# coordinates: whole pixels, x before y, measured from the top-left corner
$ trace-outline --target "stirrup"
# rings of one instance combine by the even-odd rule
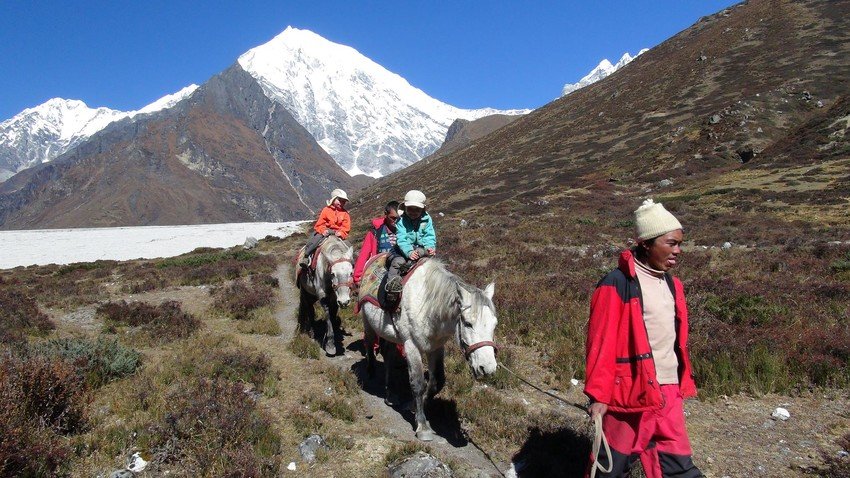
[[[400,293],[403,289],[403,285],[400,277],[394,277],[387,282],[385,289],[388,294],[396,294]]]

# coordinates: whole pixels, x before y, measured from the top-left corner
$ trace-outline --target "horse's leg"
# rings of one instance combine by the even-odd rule
[[[315,313],[314,309],[315,299],[306,292],[302,288],[300,294],[297,331],[299,333],[310,333],[312,324],[315,317]]]
[[[430,441],[434,439],[434,433],[427,420],[424,412],[426,389],[427,385],[424,378],[424,372],[421,354],[412,341],[407,340],[404,345],[411,387],[414,396],[416,407],[415,415],[417,424],[416,433],[417,438],[423,441]]]
[[[337,345],[341,342],[341,337],[338,332],[340,320],[338,316],[339,307],[334,296],[327,300],[325,334],[323,346],[327,355],[332,356],[337,355],[338,349]]]
[[[392,373],[396,365],[396,361],[397,359],[393,353],[394,344],[384,340],[381,344],[381,352],[383,357],[385,376],[384,386],[385,392],[385,396],[384,403],[389,406],[394,406],[398,404],[398,400],[394,395],[392,390],[393,380]]]
[[[437,395],[441,391],[445,384],[444,353],[445,352],[444,348],[440,348],[428,354],[429,379],[428,384],[428,393],[427,398],[430,399]]]
[[[378,336],[369,322],[367,315],[368,313],[365,309],[370,306],[364,305],[360,313],[363,321],[364,337],[364,347],[366,351],[367,367],[366,372],[369,379],[374,378],[376,358],[373,345]]]
[[[327,296],[319,301],[324,313],[323,320],[315,322],[316,335],[315,336],[327,355],[332,356],[334,355],[336,351],[333,345],[332,335],[333,335],[330,316],[331,314],[331,300]]]

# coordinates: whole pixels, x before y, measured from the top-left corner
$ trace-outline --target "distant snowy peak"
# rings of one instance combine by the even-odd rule
[[[191,84],[175,93],[165,96],[138,110],[129,113],[130,116],[135,116],[139,114],[147,114],[170,108],[191,95],[199,86],[195,84]]]
[[[440,102],[350,47],[334,43],[310,31],[289,27],[272,40],[245,53],[238,60],[239,65],[259,82],[267,96],[283,105],[315,138],[322,147],[350,174],[365,174],[378,177],[411,164],[428,155],[440,146],[451,123],[458,118],[471,120],[493,114],[525,114],[528,110],[501,111],[492,109],[465,110]]]
[[[42,163],[50,161],[104,128],[112,122],[142,114],[148,114],[168,108],[190,95],[198,86],[191,85],[173,94],[166,96],[137,111],[124,112],[103,107],[90,109],[83,101],[70,99],[53,98],[38,106],[26,109],[12,118],[0,123],[0,182],[21,170]]]
[[[561,97],[603,79],[623,67],[648,50],[649,49],[642,49],[633,58],[628,52],[624,53],[618,62],[612,65],[609,60],[604,59],[589,73],[576,83],[570,84],[566,84],[563,88]]]

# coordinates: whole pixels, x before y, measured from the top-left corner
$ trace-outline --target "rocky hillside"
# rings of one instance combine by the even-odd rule
[[[372,210],[386,197],[400,197],[413,183],[428,193],[436,210],[461,216],[485,209],[502,214],[512,210],[544,215],[549,207],[565,208],[600,223],[595,234],[621,236],[611,224],[628,218],[642,196],[658,197],[685,218],[692,239],[707,243],[730,241],[749,244],[784,242],[804,233],[813,224],[827,226],[833,239],[849,238],[846,210],[850,186],[846,173],[850,159],[844,138],[848,127],[847,93],[850,70],[850,2],[749,1],[705,18],[649,51],[618,73],[551,103],[463,149],[435,161],[419,163],[379,183],[365,196],[382,198],[365,204]]]
[[[434,158],[443,156],[466,147],[474,141],[485,136],[510,123],[520,116],[502,115],[491,115],[475,120],[458,119],[454,121],[447,131],[445,140],[438,150],[431,154],[428,159],[433,160]]]
[[[250,221],[283,221],[310,217],[323,203],[327,191],[337,187],[354,190],[365,183],[366,177],[353,178],[346,174],[285,109],[267,98],[255,80],[238,66],[234,66],[213,78],[176,106],[136,121],[124,120],[112,124],[79,146],[49,163],[26,170],[0,185],[0,227],[8,229],[100,226],[185,224]]]

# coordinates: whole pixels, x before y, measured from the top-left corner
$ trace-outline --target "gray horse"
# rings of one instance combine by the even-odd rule
[[[296,265],[296,278],[300,293],[298,324],[298,332],[306,333],[319,340],[326,353],[331,356],[337,355],[341,350],[342,341],[340,320],[338,316],[338,309],[347,307],[350,302],[350,289],[353,284],[352,278],[353,268],[353,249],[349,243],[334,236],[330,236],[322,244],[316,261],[314,274],[298,273],[299,266]],[[318,300],[325,313],[326,321],[316,323],[314,304]],[[303,255],[303,247],[299,253],[298,258]]]
[[[453,337],[458,341],[473,374],[477,378],[492,374],[497,368],[493,338],[497,320],[493,303],[494,284],[488,285],[483,291],[466,283],[446,270],[443,264],[435,259],[429,259],[412,273],[404,288],[399,310],[395,312],[384,310],[370,302],[362,302],[361,308],[366,344],[373,343],[377,335],[391,342],[403,344],[407,362],[410,382],[416,406],[416,436],[423,441],[433,440],[434,433],[424,414],[425,401],[435,396],[445,385],[444,356],[444,344]],[[367,373],[371,376],[374,372],[375,355],[372,347],[367,346]],[[426,385],[422,358],[423,354],[428,358],[429,379]],[[364,276],[369,275],[369,267],[378,266],[370,263]]]

